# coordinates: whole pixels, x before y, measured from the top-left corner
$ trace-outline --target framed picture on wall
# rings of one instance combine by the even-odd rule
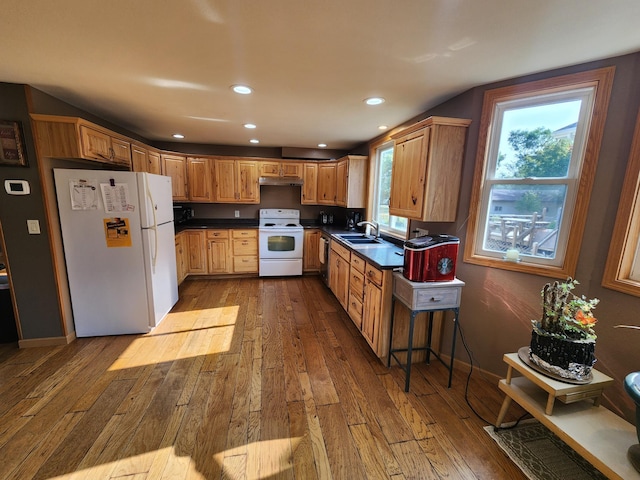
[[[28,165],[24,144],[21,122],[15,121],[0,120],[0,166],[20,166],[27,167]]]

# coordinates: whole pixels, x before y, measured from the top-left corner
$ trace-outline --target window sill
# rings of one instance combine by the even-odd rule
[[[465,255],[463,261],[466,263],[505,270],[555,278],[565,278],[569,276],[573,276],[573,272],[569,271],[567,268],[561,267],[542,265],[527,261],[525,257],[516,262],[491,257],[476,255]]]

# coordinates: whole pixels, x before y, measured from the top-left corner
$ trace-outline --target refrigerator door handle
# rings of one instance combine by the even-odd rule
[[[152,266],[155,270],[158,252],[158,240],[157,223],[156,210],[151,191],[149,187],[149,183],[145,181],[146,187],[146,191],[150,204],[153,217],[153,226],[148,228],[154,231],[155,240],[154,245],[154,249],[152,257]]]

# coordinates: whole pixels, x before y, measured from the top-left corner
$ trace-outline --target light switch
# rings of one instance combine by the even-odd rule
[[[239,218],[240,217],[240,213],[239,210],[235,210],[235,218]]]
[[[35,220],[27,220],[28,232],[30,234],[41,234],[39,222],[36,218]]]

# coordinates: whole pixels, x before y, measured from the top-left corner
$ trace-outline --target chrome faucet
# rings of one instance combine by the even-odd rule
[[[358,223],[357,222],[357,226],[369,225],[375,229],[375,238],[379,238],[379,224],[375,222],[367,221],[362,221]]]

